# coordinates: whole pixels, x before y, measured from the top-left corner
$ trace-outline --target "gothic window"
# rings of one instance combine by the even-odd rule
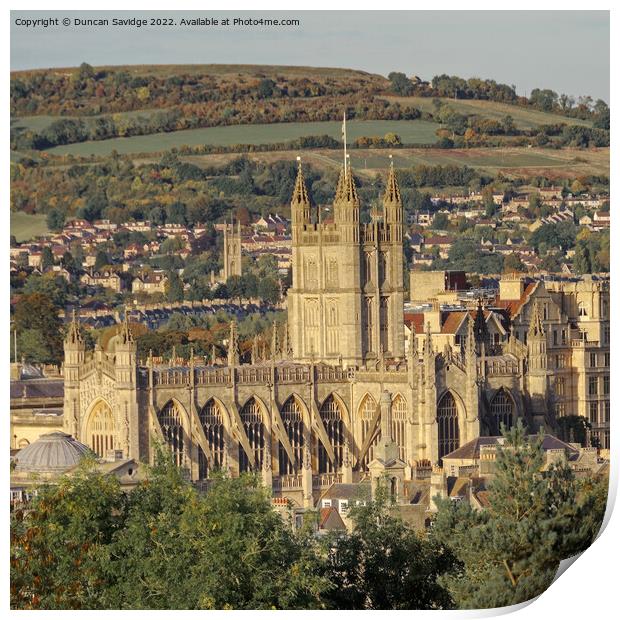
[[[254,462],[250,463],[246,453],[241,444],[239,447],[239,466],[240,472],[246,472],[254,469],[261,470],[263,465],[265,441],[265,430],[262,417],[262,412],[260,406],[255,398],[251,398],[244,406],[240,413],[244,429],[254,454]]]
[[[374,318],[373,298],[368,296],[365,300],[364,315],[364,326],[365,346],[366,352],[372,352],[374,348],[373,328]]]
[[[365,252],[364,255],[365,260],[364,267],[365,279],[365,283],[371,283],[373,278],[372,277],[373,270],[372,267],[373,260],[373,256],[372,252]]]
[[[305,311],[306,319],[305,323],[306,327],[305,335],[306,341],[306,355],[317,354],[319,353],[318,341],[319,329],[319,307],[317,299],[307,299],[305,306]]]
[[[498,431],[501,431],[501,427],[502,423],[507,429],[511,428],[513,424],[514,406],[512,399],[504,389],[500,389],[494,397],[491,403],[491,414],[495,421]]]
[[[326,266],[326,278],[328,286],[334,287],[338,287],[339,282],[338,279],[338,260],[334,257],[328,259]]]
[[[387,268],[387,253],[382,251],[383,252],[379,252],[379,284],[383,285],[387,282],[388,278]]]
[[[440,462],[445,455],[457,449],[460,444],[459,434],[458,411],[454,397],[451,392],[447,392],[442,398],[439,404],[437,412],[438,436],[438,453]]]
[[[205,405],[199,413],[199,419],[211,453],[212,460],[210,464],[201,447],[198,445],[198,451],[199,479],[206,479],[210,470],[222,468],[224,464],[224,453],[225,449],[224,432],[224,427],[221,412],[218,406],[212,398]]]
[[[281,411],[281,415],[283,423],[295,456],[295,463],[291,463],[289,458],[284,448],[280,442],[279,447],[279,471],[280,475],[292,474],[297,472],[297,468],[301,466],[303,458],[304,436],[304,429],[302,412],[301,408],[295,398],[292,395],[285,403]]]
[[[587,311],[585,305],[584,306],[583,302],[579,302],[578,307],[578,315],[581,317],[586,317],[587,315]]]
[[[364,442],[369,432],[371,432],[370,426],[377,409],[377,404],[375,400],[371,395],[367,394],[364,398],[360,406],[360,416],[362,430],[360,448]],[[361,463],[361,470],[368,471],[368,464],[374,459],[374,448],[377,444],[380,436],[377,434],[370,446],[366,454]]]
[[[339,340],[338,317],[338,310],[336,301],[333,300],[328,303],[326,310],[327,334],[327,346],[328,352],[333,354],[339,352]]]
[[[320,410],[320,415],[328,435],[329,441],[333,449],[335,456],[335,463],[332,463],[322,443],[318,441],[318,461],[319,473],[330,473],[336,471],[342,466],[344,446],[345,441],[344,436],[344,425],[340,409],[334,398],[330,395],[323,404]]]
[[[389,351],[389,297],[381,297],[380,302],[380,333],[381,343],[384,351]]]
[[[407,408],[406,401],[401,395],[397,395],[392,402],[392,411],[391,432],[393,440],[399,445],[399,458],[405,462],[406,450],[406,430]]]
[[[115,429],[113,413],[108,405],[105,402],[101,401],[95,405],[90,417],[89,422],[87,436],[90,446],[99,457],[104,457],[107,451],[114,448]]]
[[[185,435],[183,427],[181,412],[178,407],[173,401],[169,401],[159,413],[158,418],[164,439],[168,445],[172,453],[174,462],[177,467],[184,465],[185,457]]]
[[[315,257],[311,257],[307,259],[306,266],[306,286],[309,288],[318,288],[318,282],[317,265]]]

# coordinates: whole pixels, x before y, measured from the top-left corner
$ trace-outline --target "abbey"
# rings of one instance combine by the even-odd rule
[[[542,282],[524,287],[516,284],[506,293],[511,301],[492,308],[443,313],[437,306],[407,325],[408,345],[405,349],[405,319],[403,313],[403,208],[396,175],[390,166],[382,208],[372,210],[370,223],[360,223],[360,204],[351,169],[342,168],[333,206],[333,221],[324,221],[311,205],[300,163],[292,199],[293,279],[288,295],[288,327],[273,330],[270,354],[249,364],[240,364],[236,325],[230,324],[227,363],[209,364],[195,358],[158,363],[151,356],[141,361],[127,320],[106,346],[87,351],[74,318],[65,341],[63,429],[102,456],[114,449],[129,458],[152,462],[156,440],[169,446],[176,461],[194,482],[206,481],[213,469],[223,469],[235,475],[245,471],[258,471],[275,496],[287,498],[300,507],[313,507],[321,493],[335,482],[354,482],[386,474],[397,494],[419,468],[438,464],[445,455],[481,435],[498,435],[501,423],[509,427],[521,417],[532,430],[554,427],[555,415],[575,414],[595,402],[600,416],[609,414],[602,388],[592,395],[592,376],[604,383],[602,368],[609,355],[591,372],[582,368],[591,352],[609,351],[591,336],[579,325],[609,325],[599,312],[609,293],[596,282],[583,295],[588,307],[571,302],[571,292],[549,292]],[[513,312],[514,329],[503,320],[501,311]]]

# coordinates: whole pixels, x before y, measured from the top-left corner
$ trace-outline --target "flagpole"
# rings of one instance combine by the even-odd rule
[[[343,131],[344,153],[344,164],[345,176],[346,178],[347,170],[347,148],[346,125],[346,109],[343,113]]]

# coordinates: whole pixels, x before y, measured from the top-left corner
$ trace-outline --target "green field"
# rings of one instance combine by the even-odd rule
[[[47,234],[49,231],[46,224],[46,216],[42,214],[38,214],[32,215],[21,212],[10,212],[10,234],[15,236],[18,242],[29,240],[36,236]]]
[[[565,123],[569,125],[581,125],[591,127],[593,122],[536,110],[520,106],[481,100],[457,100],[441,98],[442,103],[448,104],[456,112],[467,115],[477,115],[498,121],[507,115],[512,116],[517,129],[526,129],[545,124]],[[435,114],[436,109],[433,103],[433,98],[425,97],[393,97],[388,96],[379,98],[391,101],[397,101],[403,105],[408,105],[429,113]]]
[[[285,142],[304,136],[321,135],[327,134],[336,139],[341,140],[341,121],[328,122],[288,123],[253,125],[242,125],[204,128],[157,134],[79,143],[51,148],[47,152],[58,155],[72,154],[76,156],[106,155],[115,150],[120,154],[158,152],[185,145],[194,146],[206,144],[212,145],[263,144]],[[435,132],[439,125],[426,121],[416,120],[414,121],[352,121],[347,124],[347,138],[350,143],[360,136],[383,136],[390,131],[398,134],[404,143],[434,144],[437,139]]]
[[[539,174],[558,179],[589,175],[610,175],[609,148],[603,148],[583,150],[570,148],[556,149],[506,147],[501,148],[441,149],[436,148],[402,149],[353,149],[349,151],[351,163],[356,173],[371,176],[377,173],[384,173],[389,165],[391,154],[396,168],[409,168],[416,165],[447,165],[468,166],[494,175],[501,171],[507,176],[525,176]],[[305,150],[302,155],[304,162],[320,169],[337,169],[341,166],[342,150]],[[199,166],[221,166],[239,155],[233,154],[211,154],[182,157],[183,159]],[[298,153],[293,150],[261,153],[249,153],[250,158],[267,164],[282,160],[293,161]],[[135,163],[146,163],[156,159],[142,158]]]

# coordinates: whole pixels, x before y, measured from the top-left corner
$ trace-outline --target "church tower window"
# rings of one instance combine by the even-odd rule
[[[513,419],[514,405],[511,397],[506,392],[504,389],[500,389],[494,397],[491,403],[491,414],[496,423],[497,431],[501,433],[501,426],[502,424],[508,429],[513,426]]]
[[[442,398],[439,404],[437,412],[438,434],[438,454],[440,462],[443,457],[458,448],[460,444],[458,414],[456,402],[452,393],[447,392]]]
[[[337,471],[342,465],[343,460],[344,438],[344,425],[340,409],[334,397],[330,395],[323,404],[320,410],[320,415],[328,435],[329,441],[334,451],[336,462],[332,463],[322,443],[318,441],[318,461],[319,473],[331,473]]]
[[[173,401],[169,401],[159,413],[158,418],[164,438],[172,452],[174,462],[177,467],[182,467],[185,463],[185,433],[183,427],[180,411],[178,407]]]
[[[199,464],[199,479],[207,479],[210,470],[222,468],[224,464],[224,453],[225,449],[224,432],[224,427],[220,410],[218,406],[212,398],[205,405],[199,413],[199,419],[207,441],[212,458],[212,462],[209,464],[206,456],[200,446],[198,446]]]
[[[304,442],[304,428],[302,412],[300,407],[295,398],[291,396],[285,403],[282,408],[281,415],[283,423],[294,453],[296,463],[291,463],[286,451],[280,442],[279,446],[279,471],[280,475],[294,474],[302,463]]]
[[[250,463],[246,453],[242,446],[239,446],[239,466],[240,472],[247,472],[255,468],[260,470],[263,466],[265,439],[265,430],[260,406],[255,398],[251,398],[244,406],[240,413],[243,426],[251,447],[254,453],[254,462]]]

